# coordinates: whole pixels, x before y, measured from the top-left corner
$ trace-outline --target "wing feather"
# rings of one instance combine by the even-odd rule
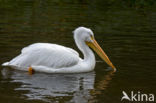
[[[21,67],[28,67],[32,65],[49,66],[47,67],[58,68],[67,67],[72,66],[77,64],[80,58],[79,59],[79,54],[74,50],[70,48],[65,47],[60,45],[45,43],[36,43],[24,48],[23,48],[20,55],[16,57],[8,63],[11,65],[17,65]]]

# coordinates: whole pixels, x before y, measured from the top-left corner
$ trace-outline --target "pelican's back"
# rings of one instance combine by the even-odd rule
[[[9,62],[7,63],[8,67],[9,65],[14,66],[23,67],[25,68],[31,66],[44,66],[57,69],[58,68],[67,67],[76,65],[79,61],[80,60],[79,55],[77,52],[72,49],[59,45],[46,43],[36,43],[22,49],[21,54],[13,59]]]

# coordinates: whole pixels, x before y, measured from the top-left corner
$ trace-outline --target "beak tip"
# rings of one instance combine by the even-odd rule
[[[116,68],[113,68],[113,71],[116,72],[117,71]]]

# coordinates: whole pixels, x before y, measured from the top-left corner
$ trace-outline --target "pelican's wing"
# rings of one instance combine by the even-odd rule
[[[28,67],[33,65],[38,66],[45,66],[53,68],[59,68],[72,66],[76,65],[79,61],[80,60],[79,55],[76,51],[70,48],[69,48],[62,46],[54,44],[44,43],[36,43],[24,48],[23,48],[20,55],[16,57],[8,63],[10,64],[8,65],[15,65],[21,67]]]

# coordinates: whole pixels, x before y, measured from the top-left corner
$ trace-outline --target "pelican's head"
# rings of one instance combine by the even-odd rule
[[[74,38],[75,40],[84,41],[85,42],[86,41],[90,42],[93,40],[89,37],[94,37],[94,35],[91,29],[83,27],[78,27],[78,28],[74,30]]]
[[[116,68],[115,67],[109,59],[108,57],[96,41],[94,37],[94,35],[91,29],[83,27],[79,27],[75,29],[74,32],[74,37],[76,44],[80,44],[78,46],[80,50],[81,48],[82,47],[84,43],[88,46],[92,48],[106,63],[114,69],[115,72],[116,70]]]

